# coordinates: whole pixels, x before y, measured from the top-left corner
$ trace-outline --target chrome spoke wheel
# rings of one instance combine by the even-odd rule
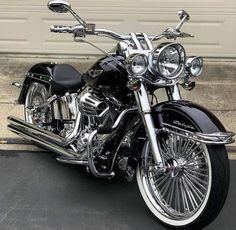
[[[46,106],[39,109],[37,109],[39,105],[41,105],[46,102],[48,94],[48,92],[45,86],[39,83],[33,82],[30,86],[27,92],[25,103],[25,117],[26,121],[32,124],[34,124],[38,126],[42,126],[43,124],[48,123],[51,121],[51,113],[50,108]]]
[[[159,169],[155,164],[151,150],[148,141],[144,148],[143,157],[137,173],[137,178],[142,195],[149,202],[146,202],[153,213],[162,221],[168,224],[177,226],[186,225],[196,219],[201,214],[205,207],[210,194],[212,177],[210,157],[206,145],[197,142],[174,134],[164,134],[159,140],[160,149],[165,162],[165,166],[164,170]]]

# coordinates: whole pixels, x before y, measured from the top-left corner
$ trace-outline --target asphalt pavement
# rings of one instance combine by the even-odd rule
[[[164,230],[165,228],[158,223],[145,205],[140,194],[135,180],[130,183],[121,177],[110,180],[98,179],[86,173],[85,167],[58,163],[55,159],[55,155],[45,152],[34,152],[6,151],[0,150],[0,229],[5,230],[95,230],[134,230],[152,229]],[[225,207],[213,224],[206,228],[208,230],[235,230],[236,222],[235,214],[236,200],[236,161],[231,161],[231,186],[228,198]]]

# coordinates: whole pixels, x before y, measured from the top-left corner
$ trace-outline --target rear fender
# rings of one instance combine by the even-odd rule
[[[38,63],[30,68],[30,70],[26,73],[24,81],[22,85],[21,91],[19,97],[17,101],[18,104],[24,104],[25,102],[26,95],[29,87],[32,82],[37,82],[43,84],[47,89],[51,89],[50,88],[52,77],[52,71],[54,67],[57,64],[53,63]]]

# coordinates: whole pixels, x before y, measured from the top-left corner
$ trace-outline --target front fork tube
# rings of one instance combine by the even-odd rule
[[[164,162],[162,157],[157,139],[157,135],[153,120],[151,113],[151,109],[149,96],[147,92],[147,90],[144,84],[141,81],[141,85],[139,90],[134,91],[135,96],[140,115],[141,113],[142,118],[145,128],[147,134],[149,139],[151,148],[155,162],[161,167],[165,166],[164,165]]]
[[[173,100],[178,101],[176,100],[181,100],[181,96],[178,84],[175,84],[175,85],[164,88],[166,89],[166,91],[168,98],[170,101]]]

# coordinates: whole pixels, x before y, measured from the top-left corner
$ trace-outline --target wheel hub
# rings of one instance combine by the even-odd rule
[[[167,168],[166,172],[168,175],[169,173],[172,178],[179,176],[182,176],[184,170],[185,162],[184,160],[180,158],[181,159],[170,158],[172,159],[167,160],[166,166]]]

